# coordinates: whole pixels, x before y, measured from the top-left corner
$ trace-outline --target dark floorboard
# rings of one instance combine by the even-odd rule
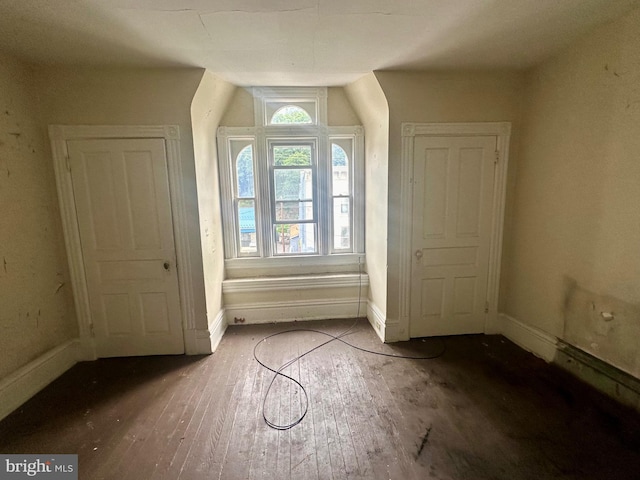
[[[418,340],[390,345],[382,345],[365,319],[360,321],[346,340],[375,351],[415,356],[432,355],[446,345],[445,354],[433,360],[409,360],[370,355],[335,341],[301,359],[283,372],[300,381],[307,388],[309,411],[301,423],[290,430],[271,430],[262,420],[262,399],[273,376],[253,361],[254,344],[268,334],[293,328],[315,328],[338,335],[354,322],[345,320],[229,327],[215,355],[199,357],[172,356],[107,359],[77,365],[0,423],[0,453],[78,453],[81,479],[348,479],[595,479],[640,479],[640,415],[612,402],[555,367],[528,354],[500,336],[474,336]],[[319,333],[298,332],[269,339],[260,346],[259,355],[274,368],[328,339]],[[265,404],[268,417],[279,423],[288,423],[303,411],[305,395],[290,382],[276,380]]]

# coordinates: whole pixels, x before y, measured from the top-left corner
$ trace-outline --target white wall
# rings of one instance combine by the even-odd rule
[[[512,122],[511,148],[517,147],[521,113],[523,73],[509,71],[483,72],[418,72],[382,71],[375,74],[387,99],[390,115],[389,129],[388,222],[388,279],[387,319],[397,321],[399,314],[399,273],[400,247],[399,238],[401,215],[400,207],[401,147],[401,122],[443,123],[448,122],[486,122],[503,121]],[[507,192],[507,213],[505,246],[509,244],[508,233],[510,226],[510,205],[518,156],[512,152],[510,156]],[[503,293],[507,275],[501,277],[501,289]]]
[[[185,195],[187,199],[188,244],[193,272],[193,283],[194,313],[197,329],[207,329],[207,324],[201,249],[194,157],[194,149],[191,128],[191,103],[204,72],[200,69],[111,69],[56,67],[42,67],[36,73],[42,106],[42,119],[45,124],[146,125],[175,124],[179,126],[181,135],[180,146]]]
[[[380,315],[385,321],[387,310],[387,250],[388,232],[387,228],[388,212],[388,182],[389,142],[389,109],[387,101],[375,75],[371,73],[344,88],[348,98],[365,128],[365,188],[366,192],[365,209],[366,253],[366,267],[369,277],[369,300],[377,311],[369,312],[369,316]],[[375,322],[374,318],[369,318],[370,321]]]
[[[33,70],[11,57],[0,55],[0,204],[2,208],[0,222],[0,380],[49,350],[77,336],[77,326],[67,265],[50,150],[38,101],[38,92],[33,80]]]
[[[220,125],[231,127],[248,127],[255,126],[254,109],[254,100],[251,92],[251,88],[237,88],[229,106],[226,110],[220,123]],[[360,124],[359,120],[342,87],[329,87],[327,90],[327,115],[328,125],[333,126],[351,126]]]
[[[528,74],[528,88],[521,93],[527,104],[514,199],[513,234],[505,263],[509,269],[505,311],[517,320],[564,339],[635,375],[640,378],[640,249],[640,18],[639,9],[610,24],[597,28]],[[614,313],[615,319],[607,322],[601,315],[602,311]]]
[[[222,307],[222,282],[224,278],[224,259],[218,166],[218,157],[216,145],[216,133],[221,117],[234,93],[235,87],[207,71],[203,76],[197,91],[191,104],[191,112],[198,197],[201,242],[202,246],[204,281],[206,298],[206,305],[209,329],[212,334],[212,347],[216,346],[225,325],[217,325],[216,322],[223,320],[220,314]]]

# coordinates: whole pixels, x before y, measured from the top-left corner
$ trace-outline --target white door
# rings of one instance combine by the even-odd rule
[[[412,265],[410,337],[478,333],[483,332],[485,323],[489,257],[491,238],[495,156],[498,141],[495,136],[445,137],[418,137],[414,138],[413,202]]]
[[[75,140],[67,142],[70,166],[90,304],[95,344],[98,357],[147,355],[184,353],[184,347],[166,159],[165,145],[163,139],[108,139],[104,140]]]

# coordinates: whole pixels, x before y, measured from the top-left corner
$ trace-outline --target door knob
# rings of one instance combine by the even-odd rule
[[[168,271],[170,268],[170,263],[167,261],[165,261],[163,265],[164,269]]]
[[[422,258],[423,254],[423,253],[422,249],[418,249],[417,251],[416,249],[415,255],[418,260]]]

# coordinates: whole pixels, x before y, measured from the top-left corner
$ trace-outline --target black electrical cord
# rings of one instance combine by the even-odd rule
[[[266,336],[256,343],[253,350],[254,359],[264,368],[274,373],[265,393],[262,404],[262,415],[265,422],[269,427],[278,430],[288,430],[299,424],[303,420],[307,413],[309,404],[308,394],[305,388],[299,381],[288,375],[281,373],[284,369],[297,362],[302,358],[311,353],[334,341],[339,341],[357,350],[375,355],[402,359],[419,360],[428,360],[437,358],[443,355],[446,350],[446,343],[441,338],[442,348],[435,354],[427,356],[416,356],[400,355],[389,353],[372,351],[352,344],[342,338],[347,335],[354,329],[357,324],[360,314],[360,310],[362,279],[361,265],[359,261],[359,280],[358,309],[356,318],[353,324],[346,330],[338,335],[333,335],[319,330],[302,328],[283,331]],[[322,343],[287,361],[277,369],[272,368],[267,365],[258,358],[257,351],[258,347],[264,342],[273,337],[286,334],[294,333],[295,332],[308,332],[320,334],[330,338]],[[304,395],[305,402],[302,414],[289,424],[279,424],[267,418],[266,411],[266,402],[275,381],[279,376],[289,380],[298,386]]]

